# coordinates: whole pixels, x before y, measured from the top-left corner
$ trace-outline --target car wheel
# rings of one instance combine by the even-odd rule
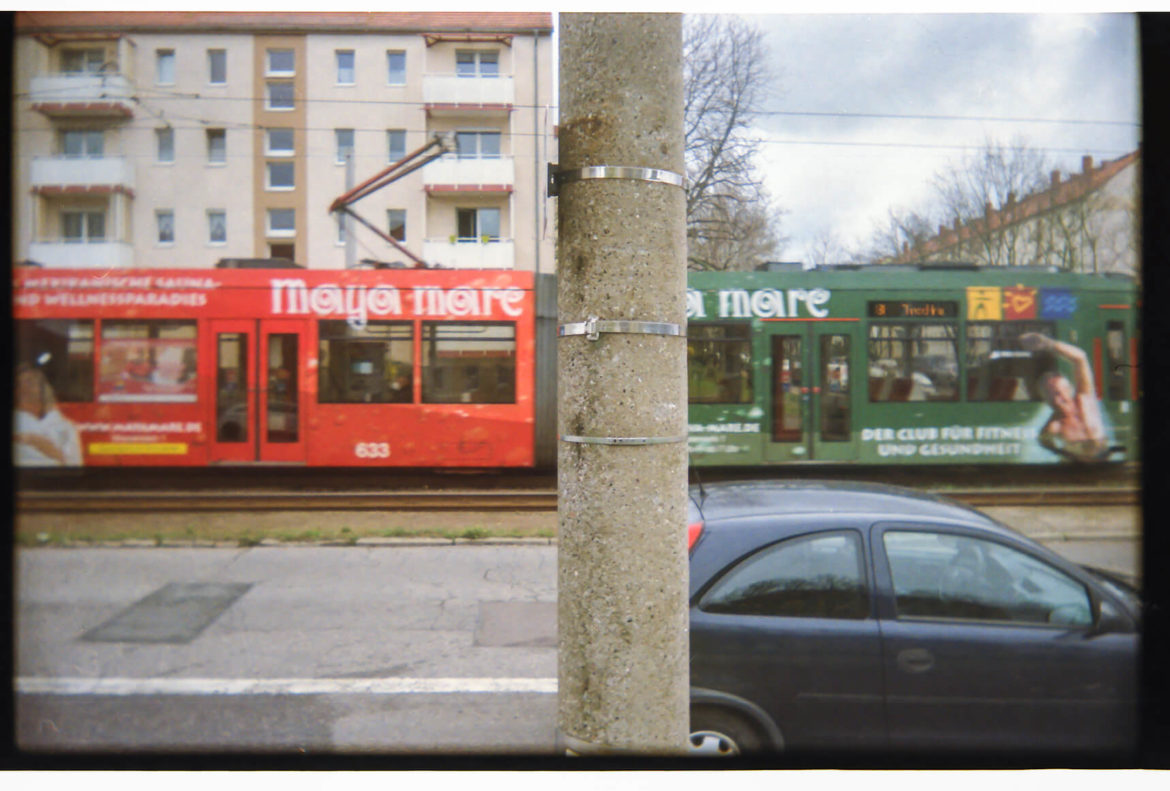
[[[745,718],[725,710],[706,707],[692,710],[688,752],[693,755],[723,757],[728,757],[760,751],[763,746],[759,733]]]

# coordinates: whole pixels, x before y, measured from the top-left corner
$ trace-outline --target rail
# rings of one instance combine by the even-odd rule
[[[66,492],[18,491],[16,501],[17,512],[38,513],[121,512],[284,511],[554,511],[558,505],[555,491],[451,491],[335,492],[137,492]],[[1140,490],[1136,487],[1095,487],[1091,488],[1043,489],[1004,488],[972,489],[930,488],[932,492],[976,507],[1135,506],[1140,505]]]

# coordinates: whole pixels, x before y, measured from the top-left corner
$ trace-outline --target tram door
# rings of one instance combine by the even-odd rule
[[[215,375],[212,413],[214,424],[210,458],[212,462],[305,462],[303,390],[304,370],[301,363],[306,348],[303,322],[276,320],[224,320],[213,322]]]
[[[771,368],[771,419],[768,441],[765,446],[765,460],[771,462],[811,460],[832,461],[850,461],[857,450],[852,425],[855,338],[849,330],[834,331],[819,323],[815,328],[798,328],[770,336]]]

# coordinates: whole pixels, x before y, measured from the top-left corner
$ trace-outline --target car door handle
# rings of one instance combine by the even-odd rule
[[[923,673],[933,668],[935,661],[933,654],[926,649],[917,648],[904,650],[898,653],[896,660],[899,668],[908,673]]]

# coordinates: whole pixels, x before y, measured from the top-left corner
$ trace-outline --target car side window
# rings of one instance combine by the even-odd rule
[[[1060,570],[1037,558],[999,543],[958,535],[925,531],[885,531],[883,542],[893,582],[897,618],[957,619],[1068,627],[1084,627],[1092,624],[1090,600],[1086,587]]]
[[[765,547],[735,565],[716,582],[700,601],[699,609],[711,613],[824,618],[863,619],[869,615],[869,597],[861,560],[860,535],[853,531],[838,531],[798,537]]]

